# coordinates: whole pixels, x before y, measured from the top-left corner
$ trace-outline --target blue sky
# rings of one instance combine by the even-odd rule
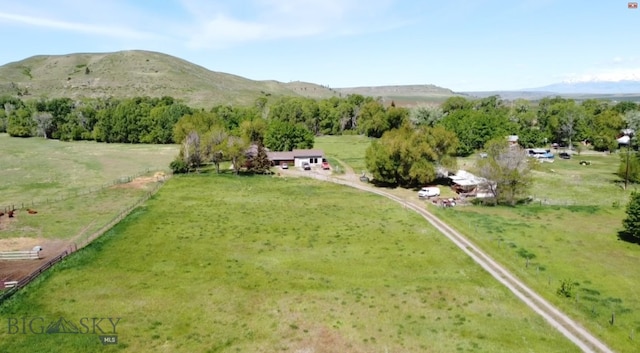
[[[459,1],[405,0],[130,0],[93,1],[89,0],[0,0],[1,65],[39,54],[55,55],[83,52],[108,52],[133,49],[152,50],[176,56],[215,71],[225,72],[256,80],[305,81],[335,87],[416,84],[433,84],[458,91],[518,89],[536,87],[567,80],[619,79],[640,79],[640,9],[628,9],[628,1],[521,0],[507,1],[491,0]]]

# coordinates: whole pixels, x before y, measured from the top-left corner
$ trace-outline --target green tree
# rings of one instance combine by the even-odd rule
[[[246,157],[246,151],[249,145],[245,140],[240,137],[234,136],[230,136],[227,140],[227,146],[226,148],[228,160],[230,160],[235,174],[237,175],[244,164]]]
[[[45,139],[49,138],[48,133],[50,130],[50,125],[51,127],[53,117],[52,117],[51,113],[45,112],[35,112],[33,118],[37,125],[37,134],[44,137]]]
[[[438,167],[442,166],[454,169],[456,162],[454,156],[457,146],[457,140],[454,134],[441,127],[432,128],[426,127],[415,129],[406,124],[400,128],[388,131],[378,140],[374,141],[366,151],[365,158],[367,168],[373,175],[375,181],[392,185],[411,186],[428,183],[436,179]]]
[[[435,106],[420,106],[415,108],[410,111],[410,120],[414,126],[426,126],[433,127],[444,117],[444,113],[441,107]]]
[[[383,105],[377,101],[371,101],[364,104],[361,109],[358,121],[358,131],[369,137],[374,137],[379,138],[387,131],[391,129],[390,121],[387,118],[387,114]]]
[[[303,124],[294,124],[287,122],[275,120],[271,121],[265,133],[264,140],[264,145],[272,151],[289,151],[296,149],[312,148],[314,143],[314,135]]]
[[[29,137],[33,136],[37,124],[33,118],[30,110],[26,107],[12,111],[7,120],[7,131],[10,136],[17,137]]]
[[[225,130],[221,127],[214,127],[207,133],[206,138],[205,152],[206,158],[214,164],[216,168],[216,173],[220,174],[220,163],[225,160],[226,153],[226,149],[228,145],[228,140],[229,136]]]
[[[191,131],[184,139],[182,143],[181,149],[179,155],[180,158],[186,166],[188,171],[195,170],[197,171],[199,167],[203,164],[204,160],[204,154],[203,147],[201,143],[201,138],[197,131]]]
[[[256,151],[255,155],[249,156],[247,161],[249,172],[260,174],[264,174],[269,172],[271,168],[271,162],[268,156],[267,152],[265,148],[262,144],[256,144]]]
[[[195,131],[202,135],[206,134],[209,131],[215,126],[223,126],[225,125],[216,113],[213,113],[201,111],[196,111],[191,114],[183,115],[173,127],[173,139],[175,142],[182,141],[191,131]]]
[[[631,193],[629,201],[626,207],[626,217],[623,221],[623,226],[625,238],[632,240],[636,242],[640,242],[640,193],[635,191]]]
[[[518,146],[510,146],[504,138],[491,140],[487,144],[485,150],[487,154],[487,158],[482,158],[477,161],[477,168],[480,176],[487,179],[487,183],[497,202],[515,205],[519,198],[525,195],[531,185],[532,180],[531,171],[533,167],[533,159],[528,157],[528,153],[522,148]]]
[[[251,143],[262,144],[264,143],[264,138],[268,125],[265,119],[259,118],[254,118],[256,119],[242,121],[239,127],[240,135],[245,139]]]
[[[637,183],[640,182],[640,157],[638,152],[632,150],[628,151],[626,147],[623,152],[620,153],[620,162],[617,173],[621,180],[626,181],[633,183]]]

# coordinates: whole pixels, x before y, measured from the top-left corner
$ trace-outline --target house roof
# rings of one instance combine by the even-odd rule
[[[294,155],[292,151],[284,151],[280,152],[267,152],[267,155],[270,160],[293,160],[295,159]]]
[[[271,152],[267,152],[268,158],[271,160],[293,160],[296,158],[315,157],[319,157],[321,158],[325,156],[322,150],[314,149],[294,149],[293,151]]]
[[[294,149],[292,152],[296,158],[309,157],[323,157],[324,155],[323,151],[318,149]]]
[[[466,186],[479,185],[488,181],[483,178],[473,175],[473,174],[463,170],[459,170],[455,175],[449,176],[453,183],[462,186]]]

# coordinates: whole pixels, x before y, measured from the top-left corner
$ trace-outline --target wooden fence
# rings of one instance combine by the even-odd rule
[[[0,210],[6,213],[10,210],[24,209],[40,205],[53,203],[68,200],[74,198],[99,192],[114,185],[125,184],[130,182],[137,178],[150,173],[154,170],[160,172],[165,173],[165,175],[170,175],[166,169],[160,168],[148,168],[148,169],[141,171],[129,176],[121,177],[101,185],[88,188],[88,189],[65,193],[41,199],[34,199],[29,201],[11,202],[10,204],[0,205]]]
[[[24,277],[18,281],[6,281],[2,283],[4,288],[11,288],[0,295],[0,303],[1,303],[16,292],[16,291],[25,286],[46,270],[53,266],[56,263],[60,261],[64,258],[69,255],[70,252],[67,250],[57,256],[48,261],[33,272],[29,275]]]
[[[40,251],[31,250],[33,251],[18,251],[4,252],[0,252],[0,260],[35,260],[41,258]]]
[[[42,273],[70,254],[86,246],[96,239],[100,237],[128,215],[135,209],[146,201],[158,191],[165,182],[159,182],[156,186],[133,204],[122,211],[116,216],[108,222],[96,232],[90,235],[81,242],[73,244],[72,247],[48,261],[29,275],[17,281],[4,281],[0,282],[0,290],[5,289],[4,291],[0,291],[0,305],[19,290],[28,284],[36,278]],[[172,176],[168,174],[164,177],[163,181],[167,180]]]

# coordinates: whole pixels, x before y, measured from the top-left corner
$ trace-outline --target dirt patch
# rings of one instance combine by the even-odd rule
[[[299,344],[299,346],[294,348],[294,353],[320,353],[343,352],[349,352],[356,353],[365,352],[361,348],[353,344],[347,339],[341,335],[339,331],[329,329],[325,327],[321,327],[310,332],[307,339],[302,340]]]
[[[42,258],[37,260],[0,260],[0,281],[17,281],[30,274],[51,259],[59,255],[66,250],[70,250],[74,244],[67,240],[53,239],[35,238],[19,237],[21,238],[0,239],[0,251],[24,251],[31,250],[36,246],[40,246],[44,249],[40,253]]]
[[[6,215],[2,215],[4,216],[0,216],[0,231],[8,229],[15,223],[17,222],[17,216],[14,215],[14,217],[10,218]]]
[[[145,188],[145,186],[151,183],[154,183],[158,181],[158,178],[154,176],[155,177],[138,177],[127,183],[118,184],[113,186],[112,188],[124,188],[137,189],[141,189]]]

